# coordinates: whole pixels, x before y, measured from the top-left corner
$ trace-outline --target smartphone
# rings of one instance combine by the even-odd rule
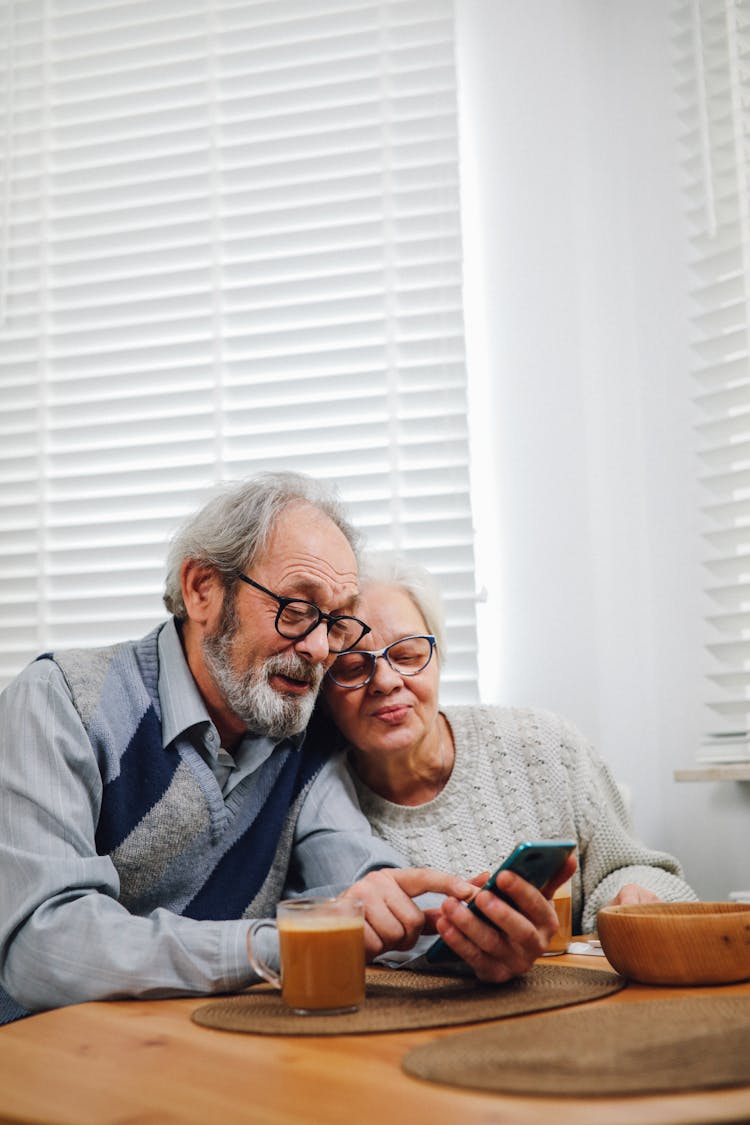
[[[511,870],[542,891],[559,870],[576,846],[576,842],[569,840],[545,840],[519,843],[513,851],[491,876],[482,888],[490,891],[514,907],[514,902],[507,894],[499,890],[496,885],[497,876],[504,870]],[[427,961],[434,963],[440,961],[458,961],[460,957],[438,937],[425,953]],[[472,901],[467,908],[491,924]]]

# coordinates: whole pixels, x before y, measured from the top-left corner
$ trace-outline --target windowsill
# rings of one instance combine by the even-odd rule
[[[725,764],[703,765],[691,768],[674,770],[674,779],[678,781],[750,781],[750,763],[734,763],[732,764]]]

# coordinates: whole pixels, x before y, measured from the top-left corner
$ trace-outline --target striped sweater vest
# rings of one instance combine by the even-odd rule
[[[102,649],[73,650],[42,656],[55,661],[63,673],[98,762],[103,788],[96,837],[97,854],[110,856],[120,876],[120,900],[132,914],[146,914],[159,906],[195,919],[221,920],[273,915],[287,878],[297,817],[306,794],[327,755],[310,744],[297,750],[286,741],[277,746],[262,766],[233,790],[226,802],[209,767],[192,746],[163,748],[158,687],[158,627],[143,639]]]

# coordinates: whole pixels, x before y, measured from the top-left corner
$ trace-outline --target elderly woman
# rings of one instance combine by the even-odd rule
[[[569,837],[577,840],[579,865],[572,885],[573,933],[594,931],[598,910],[605,904],[656,900],[694,900],[697,896],[683,880],[680,866],[669,854],[649,850],[634,837],[620,793],[606,765],[572,725],[547,711],[476,705],[440,708],[439,677],[445,648],[441,601],[434,581],[425,570],[387,556],[371,556],[364,568],[359,615],[371,625],[371,631],[355,649],[337,657],[324,680],[324,701],[346,744],[351,774],[363,809],[375,831],[414,863],[471,875],[494,868],[522,839]]]

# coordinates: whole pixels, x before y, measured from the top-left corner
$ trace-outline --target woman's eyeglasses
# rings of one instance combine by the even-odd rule
[[[424,670],[430,662],[437,642],[433,635],[416,635],[402,638],[376,651],[359,650],[346,652],[338,656],[326,673],[332,682],[345,689],[351,690],[363,687],[371,681],[375,673],[376,661],[382,657],[394,671],[403,676],[413,676]]]

